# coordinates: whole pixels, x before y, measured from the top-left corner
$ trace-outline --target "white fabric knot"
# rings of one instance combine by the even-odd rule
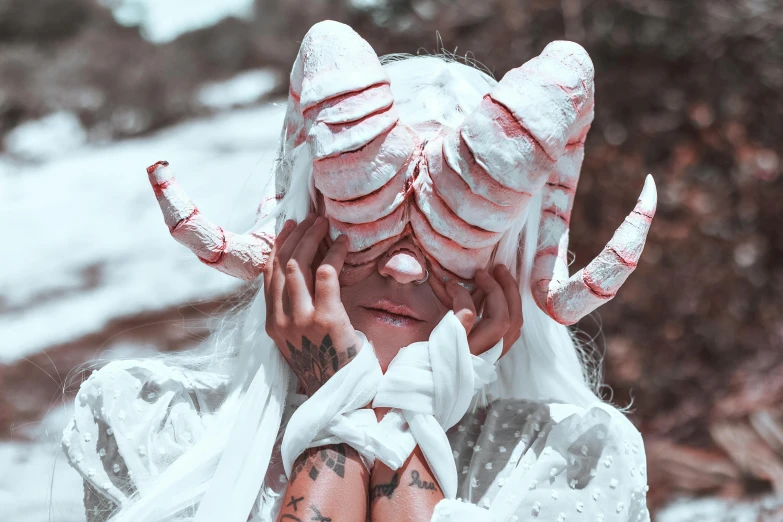
[[[308,448],[343,442],[347,443],[372,464],[375,453],[375,443],[369,434],[370,428],[376,425],[375,413],[369,409],[360,409],[369,404],[375,395],[383,374],[372,346],[362,332],[356,331],[363,343],[361,349],[356,357],[336,373],[293,413],[286,427],[281,446],[281,454],[286,474],[290,477],[294,461]]]
[[[479,356],[472,355],[469,350],[466,331],[453,312],[449,311],[432,332],[428,341],[414,343],[401,349],[389,365],[376,394],[373,406],[394,408],[378,425],[375,434],[377,457],[394,470],[399,468],[418,443],[445,496],[452,499],[456,494],[458,476],[451,449],[445,431],[455,425],[466,413],[476,392],[497,378],[495,364],[502,352],[502,339],[492,348]],[[403,420],[409,425],[406,430]]]
[[[502,339],[492,348],[479,356],[472,355],[469,350],[466,331],[453,312],[449,311],[432,332],[428,341],[413,343],[401,349],[383,375],[371,344],[364,334],[357,331],[363,341],[362,349],[355,359],[341,369],[295,411],[285,430],[281,450],[285,472],[289,477],[295,459],[307,448],[345,442],[360,453],[370,468],[377,457],[392,469],[400,468],[416,446],[420,447],[446,498],[455,498],[457,487],[457,473],[446,431],[457,423],[467,411],[475,394],[497,378],[495,364],[502,352]],[[371,400],[373,407],[393,408],[378,424],[374,411],[364,408]]]

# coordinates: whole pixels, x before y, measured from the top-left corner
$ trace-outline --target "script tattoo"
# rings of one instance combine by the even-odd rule
[[[418,471],[414,470],[410,472],[412,481],[408,486],[415,486],[421,489],[437,491],[437,487],[434,482],[425,481],[420,479],[420,475]]]
[[[352,448],[344,444],[339,444],[313,448],[308,448],[296,461],[291,475],[290,482],[293,483],[302,471],[307,470],[307,474],[311,480],[316,481],[321,472],[326,468],[331,469],[339,478],[344,478],[346,460],[348,455],[356,451]]]
[[[377,484],[373,486],[370,492],[370,500],[371,502],[375,500],[384,496],[391,499],[394,492],[399,484],[399,480],[398,473],[394,473],[393,477],[389,483],[381,484]]]
[[[302,348],[298,349],[286,339],[286,343],[291,359],[291,368],[297,376],[306,394],[310,396],[316,391],[333,375],[343,366],[356,356],[357,351],[354,345],[347,347],[344,354],[338,351],[333,345],[331,338],[327,333],[319,345],[310,340],[306,336],[302,336]]]

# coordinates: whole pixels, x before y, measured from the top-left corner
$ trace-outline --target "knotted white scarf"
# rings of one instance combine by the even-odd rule
[[[401,349],[383,375],[371,345],[360,331],[364,344],[358,356],[338,372],[293,414],[284,434],[281,451],[285,469],[289,477],[294,460],[307,448],[345,441],[371,463],[375,457],[393,469],[397,469],[405,462],[416,445],[420,447],[446,498],[454,498],[457,490],[457,471],[445,431],[455,425],[466,413],[476,392],[496,379],[495,364],[502,352],[503,340],[479,357],[470,354],[466,331],[453,312],[449,311],[432,332],[428,341],[414,343]],[[371,402],[373,407],[393,408],[380,423],[376,423],[374,411],[362,408]]]

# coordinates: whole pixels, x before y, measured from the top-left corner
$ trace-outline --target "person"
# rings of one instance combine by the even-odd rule
[[[63,446],[70,462],[84,478],[87,521],[387,521],[648,520],[645,445],[639,432],[619,409],[599,398],[600,374],[567,327],[612,298],[638,261],[655,208],[655,187],[649,175],[637,205],[599,256],[570,278],[567,264],[568,224],[588,130],[593,116],[593,69],[586,51],[572,42],[552,42],[542,54],[497,81],[476,68],[442,56],[378,58],[362,38],[346,25],[328,21],[317,24],[305,36],[294,67],[274,184],[260,210],[257,224],[248,234],[233,234],[207,221],[177,183],[165,161],[147,170],[170,233],[211,266],[263,288],[197,352],[109,363],[85,380],[75,400],[75,416],[64,431]]]

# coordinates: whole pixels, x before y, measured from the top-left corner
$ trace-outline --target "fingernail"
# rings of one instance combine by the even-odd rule
[[[315,220],[314,224],[318,225],[322,224],[325,220],[326,219],[322,216],[318,216]]]

